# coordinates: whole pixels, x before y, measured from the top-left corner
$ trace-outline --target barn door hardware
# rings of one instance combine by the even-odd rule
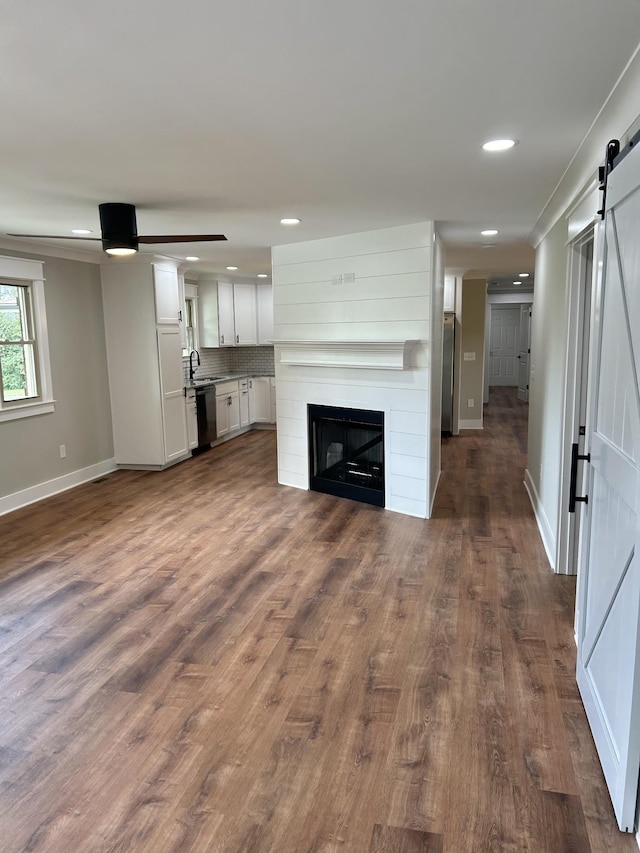
[[[610,140],[607,145],[604,165],[599,167],[598,176],[600,184],[599,189],[602,193],[602,207],[597,212],[603,220],[605,215],[606,199],[606,188],[608,176],[615,166],[614,162],[620,151],[620,141],[616,139]]]
[[[588,505],[588,496],[576,496],[578,464],[580,460],[590,462],[590,454],[579,454],[579,443],[572,443],[571,471],[570,484],[569,509],[569,513],[575,513],[576,503],[580,502]]]

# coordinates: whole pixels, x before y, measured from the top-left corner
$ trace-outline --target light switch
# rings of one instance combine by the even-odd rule
[[[476,359],[476,353],[474,352],[464,352],[464,361],[475,361]]]

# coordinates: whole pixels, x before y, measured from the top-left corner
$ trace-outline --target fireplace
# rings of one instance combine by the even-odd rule
[[[308,404],[309,488],[313,490],[359,501],[381,507],[385,505],[384,460],[384,412]]]

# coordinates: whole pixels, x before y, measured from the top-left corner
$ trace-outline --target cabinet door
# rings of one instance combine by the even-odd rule
[[[165,463],[172,461],[186,454],[188,449],[185,408],[183,387],[182,352],[179,329],[166,327],[158,329],[158,350],[162,404],[162,416],[164,435]]]
[[[256,285],[249,283],[234,283],[233,288],[235,327],[235,345],[257,345]]]
[[[194,449],[198,444],[197,410],[195,392],[191,390],[187,392],[187,395],[185,404],[187,425],[187,435],[188,445],[190,449]]]
[[[218,439],[228,433],[230,429],[229,424],[229,396],[223,396],[221,397],[216,397],[216,432]]]
[[[239,393],[236,391],[230,395],[229,400],[229,432],[231,432],[240,428],[240,410]]]
[[[253,385],[254,407],[253,418],[253,422],[258,423],[269,423],[271,419],[271,406],[269,377],[255,377],[252,381]]]
[[[178,274],[175,268],[165,267],[154,263],[153,268],[154,292],[156,316],[156,323],[160,325],[169,324],[174,325],[179,323],[181,311],[181,302],[179,292]]]
[[[258,344],[269,344],[273,342],[274,323],[273,322],[273,289],[271,284],[260,284],[256,286],[257,304],[258,330]]]
[[[179,325],[181,341],[181,346],[183,351],[187,350],[186,316],[185,287],[184,275],[179,273],[177,276],[178,288],[179,312]]]
[[[219,281],[217,287],[218,314],[219,334],[219,346],[235,346],[234,300],[234,292],[232,283],[229,282]]]
[[[249,425],[250,419],[249,391],[248,387],[244,387],[239,391],[240,413],[240,426],[243,427]]]

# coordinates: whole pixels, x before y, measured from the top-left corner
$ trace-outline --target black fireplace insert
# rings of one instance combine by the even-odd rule
[[[310,467],[310,489],[384,507],[384,412],[308,404],[309,463]]]

